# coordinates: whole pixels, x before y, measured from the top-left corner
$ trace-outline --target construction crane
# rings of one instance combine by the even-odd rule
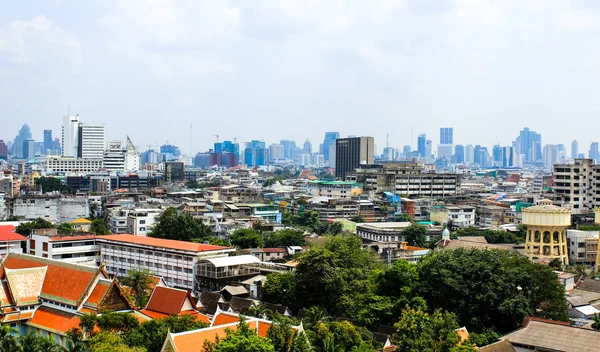
[[[242,137],[234,137],[233,140],[234,144],[237,143],[237,139]]]
[[[215,134],[214,136],[216,137],[217,141],[215,142],[219,143],[219,134]]]

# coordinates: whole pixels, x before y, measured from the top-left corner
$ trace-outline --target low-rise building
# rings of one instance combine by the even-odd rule
[[[35,256],[57,260],[71,263],[96,266],[100,264],[100,247],[96,242],[96,235],[57,235],[54,230],[54,233],[50,232],[35,231],[29,236],[29,240],[27,246],[27,253]]]
[[[308,182],[308,190],[311,195],[315,197],[322,197],[342,199],[347,199],[360,196],[362,192],[362,188],[361,184],[357,182],[335,181],[326,181],[317,180]]]
[[[92,221],[89,220],[84,218],[79,218],[68,223],[73,227],[73,229],[77,232],[90,232]]]
[[[477,226],[484,228],[497,228],[503,224],[504,219],[504,215],[508,208],[498,206],[494,205],[481,205],[477,207]]]
[[[121,277],[126,276],[129,270],[135,268],[146,268],[156,275],[162,277],[167,284],[174,287],[189,290],[194,289],[194,284],[197,262],[204,259],[226,257],[236,252],[234,248],[162,239],[126,234],[119,235],[109,235],[97,237],[97,241],[100,245],[101,251],[101,262],[106,264],[107,273]]]
[[[261,261],[265,262],[266,261],[279,261],[283,260],[288,255],[285,248],[250,248],[250,253],[255,256]]]
[[[162,214],[163,210],[156,208],[148,208],[144,209],[131,209],[128,213],[127,220],[126,233],[127,233],[139,236],[147,236],[152,230],[156,222],[158,217]]]
[[[12,215],[20,219],[28,221],[40,218],[53,223],[58,223],[69,222],[79,218],[87,218],[89,215],[89,203],[87,198],[83,197],[64,197],[60,195],[52,194],[43,194],[39,195],[21,195],[13,200],[13,211]]]
[[[15,232],[15,228],[14,224],[6,223],[0,223],[0,257],[2,258],[6,257],[10,253],[22,253],[24,248],[26,247],[27,238]]]
[[[430,220],[442,224],[447,222],[449,227],[453,230],[474,226],[476,217],[475,207],[459,205],[454,205],[450,206],[437,206],[430,208]]]
[[[356,228],[357,235],[367,242],[406,242],[407,240],[403,234],[403,230],[412,225],[410,222],[379,222],[377,223],[366,223],[358,224]],[[433,231],[430,227],[429,232],[426,236],[426,241],[431,241],[441,237],[441,230]]]
[[[46,156],[46,172],[51,173],[85,172],[84,173],[97,171],[104,167],[104,161],[101,159],[90,159],[78,158],[67,156]]]
[[[566,234],[567,238],[569,263],[573,265],[578,264],[594,265],[596,262],[598,247],[599,231],[583,231],[571,229],[567,229]]]

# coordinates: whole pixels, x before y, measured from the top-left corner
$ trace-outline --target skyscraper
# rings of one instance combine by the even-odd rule
[[[560,157],[558,145],[550,145],[548,144],[544,146],[543,151],[543,155],[544,165],[546,170],[549,171],[553,170],[554,165],[559,163]]]
[[[294,159],[296,152],[296,144],[294,141],[288,140],[282,140],[281,139],[280,144],[284,146],[284,158],[287,159]]]
[[[499,144],[493,146],[492,155],[494,166],[503,166],[503,151]]]
[[[600,155],[599,146],[598,142],[593,142],[592,144],[591,142],[589,153],[589,158],[594,160],[596,162],[594,163],[599,163],[600,159]]]
[[[106,142],[105,138],[106,132],[106,125],[89,125],[80,123],[78,135],[79,140],[77,144],[78,146],[78,150],[77,157],[87,159],[102,159],[104,155]]]
[[[52,130],[44,130],[43,135],[44,136],[43,141],[43,154],[49,154],[49,152],[48,151],[53,149],[53,145]]]
[[[517,164],[515,148],[511,146],[501,147],[502,161],[502,166],[507,167],[513,167],[517,166]]]
[[[7,160],[8,158],[8,148],[6,144],[3,140],[0,140],[0,160]]]
[[[440,128],[440,144],[448,144],[452,145],[453,143],[453,128],[451,127],[448,127],[444,128]]]
[[[454,154],[456,163],[463,164],[465,161],[465,149],[463,145],[456,145],[455,148],[455,152]]]
[[[15,137],[13,145],[13,156],[18,158],[22,158],[24,157],[23,150],[23,143],[25,140],[32,139],[32,135],[30,131],[30,128],[27,123],[25,123],[20,130],[17,136]]]
[[[328,162],[330,159],[330,147],[331,145],[335,145],[335,142],[340,136],[339,132],[326,132],[325,135],[323,144],[323,148],[322,154],[323,152],[325,162]]]
[[[62,156],[78,157],[79,130],[80,119],[78,114],[75,116],[66,116],[63,118],[62,135],[62,142],[61,146],[62,152]]]
[[[474,145],[469,144],[465,146],[465,164],[473,164],[475,161],[475,150],[473,146]]]
[[[336,158],[335,177],[344,180],[347,173],[350,172],[364,164],[374,164],[374,137],[352,137],[350,138],[341,138],[336,140]]]
[[[420,134],[418,137],[418,143],[417,149],[419,157],[423,158],[426,157],[426,134]]]
[[[542,136],[526,127],[520,133],[519,138],[520,145],[520,149],[519,153],[525,156],[525,162],[530,162],[528,163],[539,161],[542,157],[542,149],[541,145],[542,141]]]
[[[311,142],[307,139],[304,144],[303,147],[303,152],[306,154],[312,154],[312,146]]]
[[[244,152],[245,157],[244,161],[246,165],[254,167],[258,166],[262,166],[266,164],[267,154],[267,150],[265,146],[265,142],[257,140],[253,140],[250,142],[246,143],[246,148]]]
[[[284,158],[284,149],[283,145],[279,144],[271,144],[269,147],[269,159],[270,161],[283,160]]]
[[[27,139],[23,141],[22,146],[22,158],[26,159],[30,159],[34,157],[35,155],[35,141],[32,139]]]
[[[579,149],[577,140],[573,140],[572,144],[571,145],[571,158],[574,159],[578,158],[579,154]]]

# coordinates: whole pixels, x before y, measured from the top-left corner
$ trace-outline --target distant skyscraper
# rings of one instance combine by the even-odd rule
[[[600,159],[600,155],[599,146],[598,142],[593,142],[592,144],[591,142],[589,153],[589,158],[594,160],[596,162],[594,163],[599,163]]]
[[[345,179],[347,173],[350,172],[364,164],[374,164],[374,137],[354,137],[352,138],[341,138],[336,140],[336,167],[335,174],[336,178]]]
[[[453,143],[453,128],[451,127],[448,127],[444,128],[440,128],[440,144],[448,144],[452,145]]]
[[[284,158],[284,149],[283,145],[279,144],[271,144],[269,147],[269,160],[272,161],[279,160],[283,160]]]
[[[418,137],[417,149],[419,157],[423,158],[426,157],[427,154],[426,149],[426,134],[420,134]]]
[[[324,158],[325,162],[327,162],[330,158],[330,153],[329,155],[330,147],[331,145],[335,145],[335,142],[340,136],[339,132],[326,132],[325,134],[322,151]]]
[[[13,155],[18,158],[22,158],[24,157],[23,148],[23,143],[25,140],[32,139],[32,135],[29,128],[28,124],[25,123],[22,127],[17,136],[15,137],[13,145]]]
[[[106,146],[106,125],[91,125],[80,123],[78,135],[79,140],[77,144],[78,148],[77,157],[87,159],[103,159]]]
[[[517,164],[515,148],[510,146],[506,146],[501,148],[502,160],[502,166],[507,167],[513,167],[517,166]]]
[[[0,160],[8,160],[8,148],[6,144],[3,140],[0,140]]]
[[[75,116],[66,116],[63,118],[62,135],[62,143],[61,148],[63,156],[78,157],[79,141],[79,128],[80,120],[79,115]]]
[[[44,130],[43,135],[44,136],[43,141],[43,154],[51,153],[49,151],[53,149],[53,145],[52,130]]]
[[[473,145],[469,144],[465,146],[465,164],[473,164],[475,161],[475,151]]]
[[[432,141],[430,140],[426,140],[425,147],[425,155],[426,161],[429,161],[431,158],[433,152],[432,147]]]
[[[492,154],[493,162],[495,166],[503,166],[503,152],[501,147],[498,144],[493,146]]]
[[[564,160],[566,157],[566,148],[564,144],[558,144],[559,160],[560,161]]]
[[[461,164],[465,163],[465,147],[462,145],[456,145],[454,155],[456,163]]]
[[[307,139],[304,144],[303,147],[303,152],[306,154],[312,154],[312,146],[311,142]]]
[[[571,145],[571,158],[574,159],[578,158],[579,154],[579,148],[577,140],[573,140],[572,144]]]
[[[407,160],[409,159],[412,153],[412,149],[410,145],[404,145],[402,152],[403,156],[404,159]]]
[[[391,161],[395,160],[396,156],[395,153],[395,149],[392,147],[385,147],[383,150],[382,159],[386,161]]]
[[[257,140],[253,140],[250,142],[246,143],[246,148],[244,152],[245,159],[244,160],[245,164],[252,167],[261,166],[265,165],[267,160],[267,150],[265,146],[265,142]]]
[[[520,154],[525,155],[525,162],[530,162],[528,163],[539,161],[542,157],[541,145],[542,141],[542,136],[534,131],[532,131],[528,128],[524,128],[520,133],[519,137],[520,147]]]
[[[543,151],[543,155],[544,165],[546,170],[549,171],[553,170],[555,164],[558,164],[560,159],[560,155],[558,145],[549,145],[549,144],[544,146]]]
[[[22,154],[22,158],[26,159],[30,159],[34,157],[35,155],[36,144],[34,140],[32,139],[27,139],[23,141],[22,146],[23,153]]]
[[[294,141],[288,140],[282,140],[281,139],[280,144],[284,146],[284,158],[287,159],[294,159],[296,152],[296,144]]]

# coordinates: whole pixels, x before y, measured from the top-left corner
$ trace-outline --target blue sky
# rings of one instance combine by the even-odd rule
[[[43,129],[52,128],[58,137],[62,116],[69,110],[80,115],[83,122],[108,124],[109,139],[124,139],[128,134],[139,147],[170,142],[189,150],[189,123],[194,126],[192,151],[196,152],[208,149],[218,133],[222,139],[263,139],[268,143],[290,138],[300,143],[308,138],[315,144],[322,142],[324,131],[339,131],[344,135],[373,135],[381,151],[388,133],[391,146],[415,145],[417,135],[424,132],[437,145],[440,127],[454,126],[456,143],[508,145],[525,125],[543,134],[543,143],[569,143],[576,138],[585,152],[592,141],[597,141],[600,124],[600,6],[598,2],[553,0],[361,1],[325,0],[237,1],[163,0],[77,1],[7,1],[0,12],[0,139],[12,140],[23,122],[29,123],[35,138],[41,139]]]

